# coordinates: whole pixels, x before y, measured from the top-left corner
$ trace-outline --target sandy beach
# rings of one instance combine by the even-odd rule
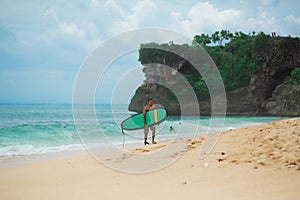
[[[219,141],[211,153],[203,159],[199,159],[199,152],[206,136],[189,139],[160,143],[155,145],[134,147],[127,150],[129,155],[134,154],[142,155],[157,152],[156,157],[161,160],[159,151],[169,145],[184,144],[185,149],[174,154],[180,158],[171,165],[151,173],[133,174],[116,171],[102,164],[87,153],[73,155],[6,166],[0,168],[0,199],[141,199],[145,200],[150,199],[206,199],[265,199],[299,199],[300,193],[300,118],[295,118],[254,126],[231,130],[221,133]],[[110,162],[125,164],[135,157],[124,154],[121,158],[111,158]]]

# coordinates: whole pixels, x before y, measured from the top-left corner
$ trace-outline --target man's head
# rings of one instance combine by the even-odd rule
[[[148,100],[148,105],[151,106],[153,105],[153,100],[154,99],[150,98]]]

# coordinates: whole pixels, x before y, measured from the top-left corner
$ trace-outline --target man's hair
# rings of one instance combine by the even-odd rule
[[[150,100],[154,100],[151,98],[150,98],[146,101],[149,102]]]

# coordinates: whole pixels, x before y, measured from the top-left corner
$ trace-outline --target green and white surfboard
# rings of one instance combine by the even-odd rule
[[[157,107],[146,112],[146,124],[149,126],[155,125],[160,123],[167,119],[168,115],[168,114],[167,110],[163,107]],[[127,131],[133,130],[144,129],[143,114],[141,113],[138,114],[134,115],[124,120],[121,124],[122,131],[125,130],[129,130]]]

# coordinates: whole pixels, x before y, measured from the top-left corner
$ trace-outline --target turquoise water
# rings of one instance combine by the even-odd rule
[[[79,136],[77,132],[77,125],[74,123],[72,109],[72,105],[0,105],[0,158],[8,158],[18,156],[32,155],[83,149],[83,146],[80,137],[84,139],[89,138],[95,141],[99,146],[112,145],[121,145],[123,142],[123,136],[120,127],[121,121],[133,114],[127,111],[127,105],[99,105],[95,106],[96,116],[99,127],[89,126],[89,121],[92,116],[81,119],[87,125],[84,133]],[[157,126],[157,141],[164,140],[185,136],[206,133],[210,127],[211,117],[169,117],[167,121]],[[276,117],[226,117],[223,130],[255,125],[279,119]],[[126,132],[126,143],[133,143],[137,142],[142,144],[143,140],[143,130]],[[104,134],[107,140],[101,140],[100,134]],[[174,127],[174,131],[169,131],[170,126]],[[183,124],[186,125],[183,129]],[[151,138],[151,131],[149,135]]]

